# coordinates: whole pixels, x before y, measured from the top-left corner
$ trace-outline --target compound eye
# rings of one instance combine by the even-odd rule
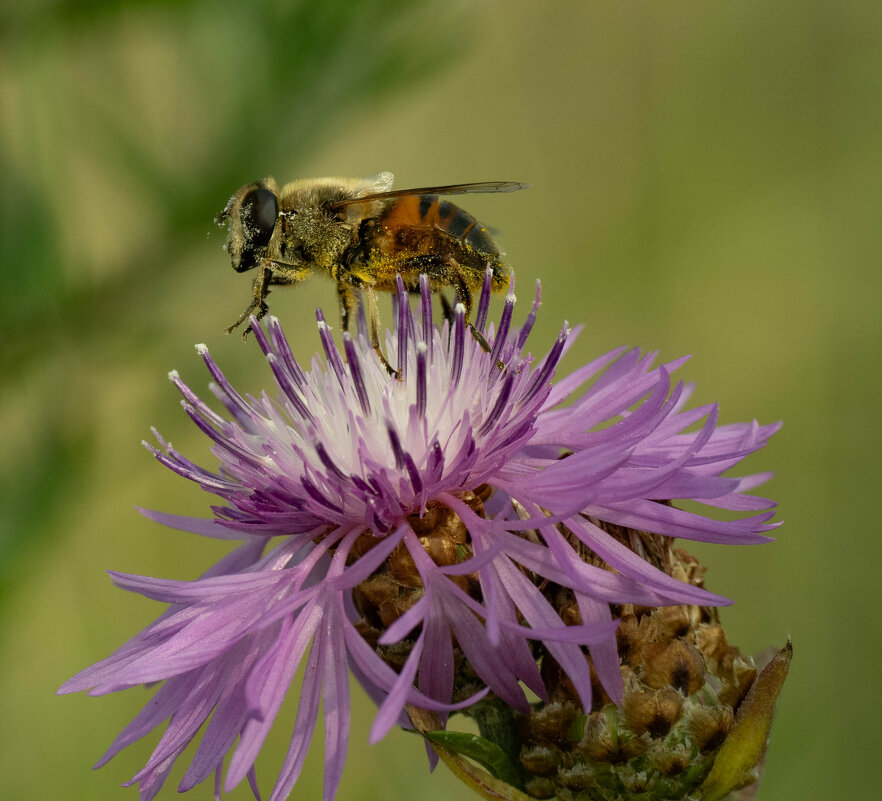
[[[241,215],[244,231],[252,247],[263,247],[270,241],[275,226],[278,213],[277,199],[273,192],[265,188],[259,188],[250,192],[243,198]]]

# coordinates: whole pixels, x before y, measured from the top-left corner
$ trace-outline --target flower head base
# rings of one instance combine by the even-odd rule
[[[363,321],[356,336],[343,335],[341,355],[320,312],[317,319],[324,355],[305,369],[295,361],[277,319],[252,326],[279,388],[277,395],[240,396],[203,347],[199,348],[227,414],[217,414],[172,373],[188,415],[213,442],[219,470],[202,469],[161,440],[157,460],[221,498],[210,521],[145,512],[165,525],[242,543],[197,581],[175,581],[112,573],[117,585],[172,605],[160,618],[115,653],[69,680],[60,691],[103,694],[146,682],[165,681],[150,704],[118,737],[99,765],[167,719],[169,723],[147,765],[134,777],[144,801],[156,795],[176,759],[206,721],[206,731],[179,788],[185,791],[215,773],[218,788],[254,778],[254,762],[300,662],[308,660],[293,737],[270,800],[286,798],[300,774],[322,701],[325,721],[325,800],[332,800],[343,768],[349,730],[348,665],[380,706],[371,731],[375,741],[397,723],[407,725],[406,706],[434,711],[443,725],[450,712],[471,707],[489,695],[525,715],[531,710],[523,687],[549,702],[550,676],[562,676],[584,710],[625,698],[611,606],[721,605],[729,602],[671,574],[669,537],[735,544],[767,541],[772,502],[744,494],[768,477],[727,478],[721,475],[764,444],[777,427],[743,424],[718,427],[715,406],[685,411],[689,389],[670,380],[683,359],[653,368],[654,355],[620,349],[593,361],[555,384],[551,381],[574,333],[565,325],[545,356],[534,360],[524,349],[539,306],[539,292],[523,327],[513,328],[514,294],[509,292],[498,326],[486,325],[490,291],[489,274],[477,310],[473,337],[461,305],[440,326],[433,321],[428,281],[422,280],[418,313],[412,312],[401,284],[394,327],[384,347],[401,380],[389,376],[368,341]],[[680,498],[747,515],[724,521],[675,507]],[[221,782],[224,756],[233,753]]]
[[[536,704],[516,722],[520,734],[518,760],[524,771],[518,784],[533,798],[556,798],[560,801],[658,801],[670,799],[697,801],[731,798],[729,791],[757,783],[776,697],[785,679],[791,653],[788,645],[757,680],[757,666],[729,644],[714,609],[690,605],[649,608],[626,605],[619,608],[618,647],[625,692],[621,705],[595,703],[591,709],[583,708],[559,672],[544,674],[553,702]],[[703,571],[694,559],[680,549],[671,553],[672,570],[700,585]]]

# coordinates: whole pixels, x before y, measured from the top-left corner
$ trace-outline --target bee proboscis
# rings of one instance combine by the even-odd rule
[[[257,269],[250,303],[226,332],[230,333],[253,314],[258,320],[268,312],[266,298],[272,285],[296,284],[316,272],[325,273],[336,282],[342,328],[346,331],[361,289],[366,293],[370,314],[372,344],[389,371],[393,372],[380,348],[375,290],[394,292],[398,274],[409,291],[419,290],[419,275],[426,274],[432,291],[452,286],[469,319],[473,292],[481,287],[487,268],[492,272],[491,289],[501,291],[507,286],[508,272],[488,231],[467,212],[443,198],[448,195],[516,191],[528,185],[516,182],[482,182],[392,191],[393,174],[386,171],[367,179],[324,178],[299,180],[287,184],[280,190],[272,177],[242,186],[229,200],[217,221],[228,226],[227,249],[236,272]]]

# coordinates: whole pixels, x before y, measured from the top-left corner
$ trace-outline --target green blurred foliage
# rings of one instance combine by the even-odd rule
[[[523,180],[534,184],[529,193],[469,199],[468,209],[499,231],[524,297],[541,277],[545,295],[534,347],[548,345],[564,319],[587,326],[566,362],[570,367],[623,342],[659,349],[664,357],[695,354],[681,374],[697,383],[695,402],[720,401],[722,422],[785,419],[785,428],[749,467],[778,473],[766,491],[780,500],[784,525],[776,544],[753,548],[702,548],[710,587],[737,600],[723,615],[731,640],[750,653],[793,636],[795,660],[781,699],[760,799],[874,798],[875,665],[882,655],[873,591],[881,551],[869,502],[879,478],[880,258],[882,254],[882,13],[868,0],[781,2],[432,2],[43,2],[6,9],[0,24],[0,415],[5,446],[0,457],[0,679],[0,749],[4,794],[18,799],[135,797],[116,787],[142,765],[151,743],[138,744],[94,775],[89,766],[150,695],[141,689],[103,699],[52,697],[61,680],[114,648],[158,614],[152,603],[112,588],[104,568],[189,579],[222,554],[221,546],[152,525],[132,511],[134,505],[205,516],[210,499],[157,465],[138,445],[153,424],[195,461],[212,459],[163,376],[173,367],[197,390],[208,381],[191,344],[205,341],[237,386],[254,393],[270,381],[253,345],[222,334],[247,301],[249,279],[230,270],[212,219],[237,186],[261,176],[367,175],[391,168],[400,186],[478,180]],[[422,745],[404,732],[367,747],[371,705],[359,694],[348,765],[339,800],[412,798],[417,785],[421,801],[469,797],[442,769],[428,779]],[[318,280],[271,297],[300,358],[317,348],[312,309],[335,304],[332,284]],[[321,743],[317,742],[296,798],[320,797]],[[281,722],[259,767],[264,780],[273,775],[289,734]],[[210,799],[207,785],[187,797]]]
[[[375,0],[350,7],[345,4],[250,4],[194,2],[170,4],[93,3],[60,5],[54,12],[22,17],[2,32],[3,139],[0,166],[5,179],[0,190],[0,335],[4,343],[0,366],[7,381],[29,385],[52,358],[53,366],[42,378],[57,387],[83,380],[65,370],[71,351],[96,367],[162,351],[165,340],[179,337],[175,319],[189,314],[213,273],[188,266],[186,252],[194,250],[194,232],[207,230],[232,188],[296,153],[301,160],[346,116],[376,102],[424,72],[422,45],[399,33],[412,15],[402,0]],[[65,445],[75,431],[79,442],[89,443],[91,415],[73,416],[63,403],[32,410],[44,418],[37,447],[13,468],[21,486],[4,510],[0,546],[17,550],[30,545],[15,532],[15,521],[34,507],[28,487],[44,487],[47,470],[59,479],[60,496],[76,464]],[[424,43],[440,54],[453,52],[440,27]],[[0,590],[10,579],[10,571],[0,568]],[[4,400],[14,406],[21,399],[9,395]]]

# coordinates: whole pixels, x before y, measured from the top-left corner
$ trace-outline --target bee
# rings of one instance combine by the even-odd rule
[[[366,294],[370,316],[372,345],[390,372],[394,374],[379,346],[379,319],[375,291],[395,292],[398,274],[409,292],[419,291],[419,275],[426,274],[432,291],[452,287],[469,321],[474,291],[481,288],[487,268],[492,270],[491,288],[495,291],[505,290],[509,272],[487,230],[472,215],[443,198],[448,195],[516,191],[527,187],[517,182],[482,182],[392,191],[393,175],[388,171],[367,179],[328,178],[297,180],[279,189],[272,177],[242,186],[230,199],[216,221],[229,227],[226,248],[237,273],[256,269],[251,300],[237,320],[226,330],[229,334],[253,315],[260,320],[268,311],[266,299],[272,285],[297,284],[316,272],[328,275],[336,284],[342,330],[347,330],[361,290]]]

